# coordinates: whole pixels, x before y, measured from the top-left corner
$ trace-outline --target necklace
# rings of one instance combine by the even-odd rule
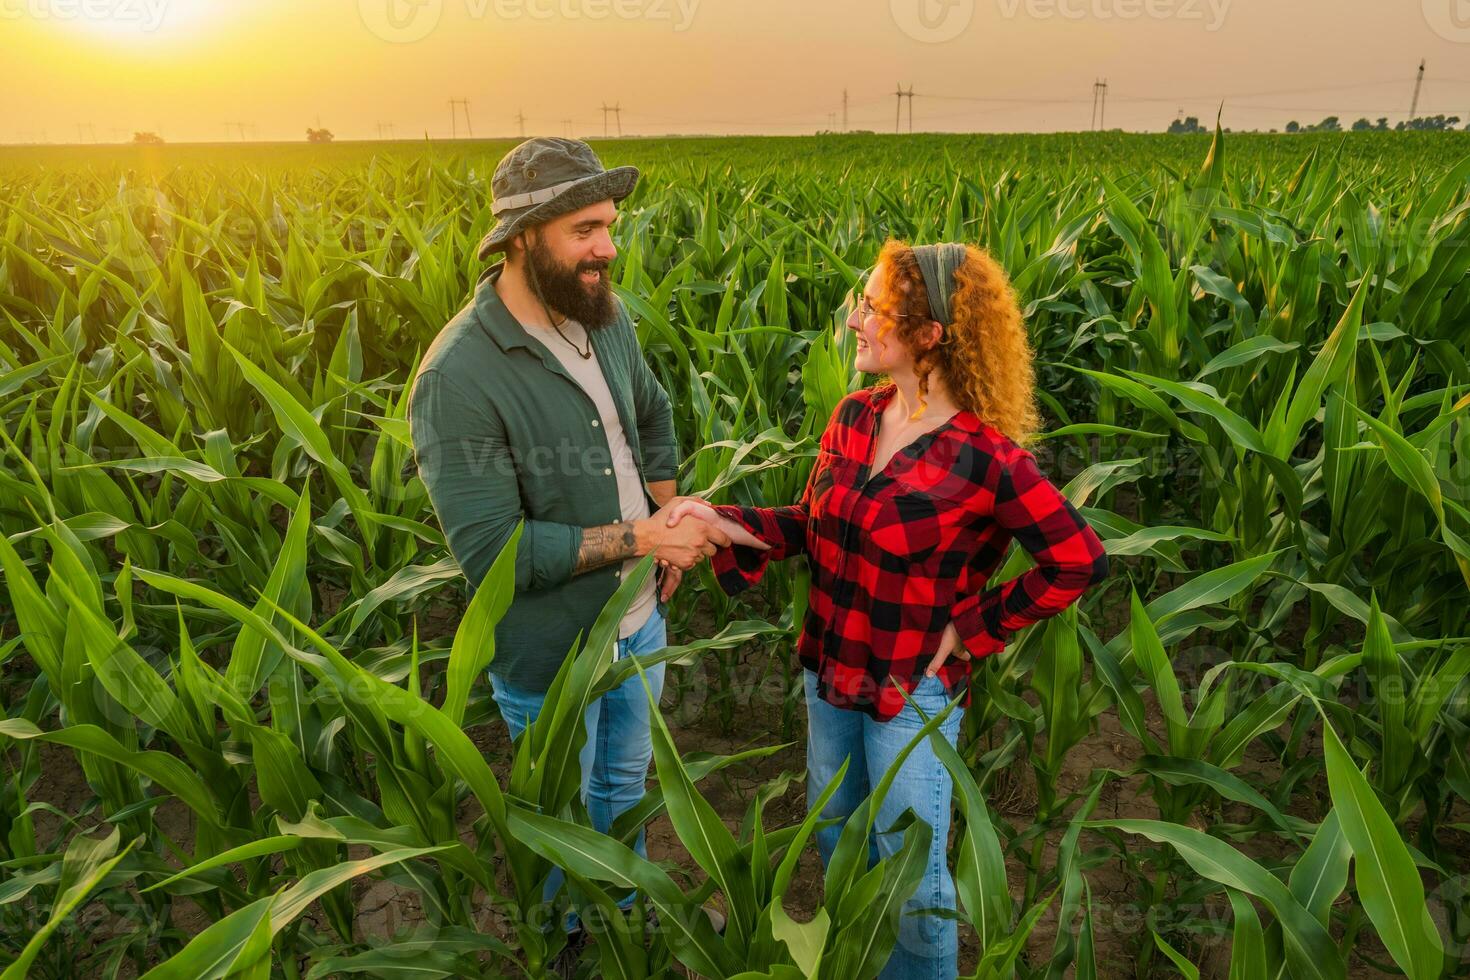
[[[561,329],[561,324],[568,320],[564,316],[559,323],[554,317],[551,310],[542,293],[535,272],[534,265],[530,270],[530,284],[537,299],[557,333],[583,360],[591,359],[593,353],[592,348],[590,331],[588,331],[587,348],[585,352],[569,339]]]
[[[582,359],[586,360],[592,357],[592,349],[590,333],[589,332],[587,343],[587,349],[585,352],[566,336],[561,329],[561,324],[553,321],[552,325],[558,334],[565,342],[571,346],[574,350]],[[566,322],[565,317],[561,323]]]

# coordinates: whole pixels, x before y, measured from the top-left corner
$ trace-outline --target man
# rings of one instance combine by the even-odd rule
[[[650,552],[656,554],[662,579],[649,578],[620,625],[617,657],[653,652],[667,645],[663,609],[683,574],[730,539],[698,519],[667,527],[668,509],[675,504],[678,454],[668,396],[642,357],[632,321],[612,291],[607,270],[616,253],[609,231],[617,216],[616,204],[634,190],[639,172],[630,166],[606,171],[590,147],[577,140],[537,138],[521,143],[500,162],[493,179],[495,226],[479,247],[482,260],[503,251],[507,258],[482,275],[473,300],[439,333],[422,360],[410,398],[410,426],[417,464],[451,549],[472,586],[478,585],[520,521],[526,521],[516,560],[516,596],[497,630],[491,690],[514,739],[537,717],[551,682],[578,634],[587,632],[628,571]],[[643,796],[652,753],[649,704],[636,676],[592,705],[586,716],[588,740],[581,756],[582,794],[595,827],[604,832]],[[663,666],[647,672],[656,698],[662,686]]]

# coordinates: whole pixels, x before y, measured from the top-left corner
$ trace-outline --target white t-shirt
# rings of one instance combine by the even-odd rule
[[[555,329],[523,328],[547,347],[592,400],[597,410],[600,421],[593,422],[605,432],[616,479],[622,520],[627,523],[651,516],[644,485],[614,402],[596,355],[585,359],[569,345],[568,340],[582,350],[589,350],[589,340],[585,327],[570,318],[559,327],[566,340]],[[638,631],[653,613],[656,602],[656,577],[650,574],[621,623],[619,637],[625,638]],[[635,558],[623,562],[622,575],[629,574],[642,559]]]

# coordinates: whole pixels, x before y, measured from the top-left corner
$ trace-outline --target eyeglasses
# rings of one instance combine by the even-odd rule
[[[870,316],[884,316],[894,318],[924,318],[917,314],[899,313],[879,310],[873,307],[865,293],[855,300],[850,295],[845,307],[850,316],[854,311],[864,318]]]

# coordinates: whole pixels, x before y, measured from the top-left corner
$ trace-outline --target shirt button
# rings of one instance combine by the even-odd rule
[[[604,474],[609,476],[612,475],[613,471],[611,468],[607,468],[606,470],[605,468]]]
[[[594,420],[590,423],[594,427],[600,427],[600,420]]]

